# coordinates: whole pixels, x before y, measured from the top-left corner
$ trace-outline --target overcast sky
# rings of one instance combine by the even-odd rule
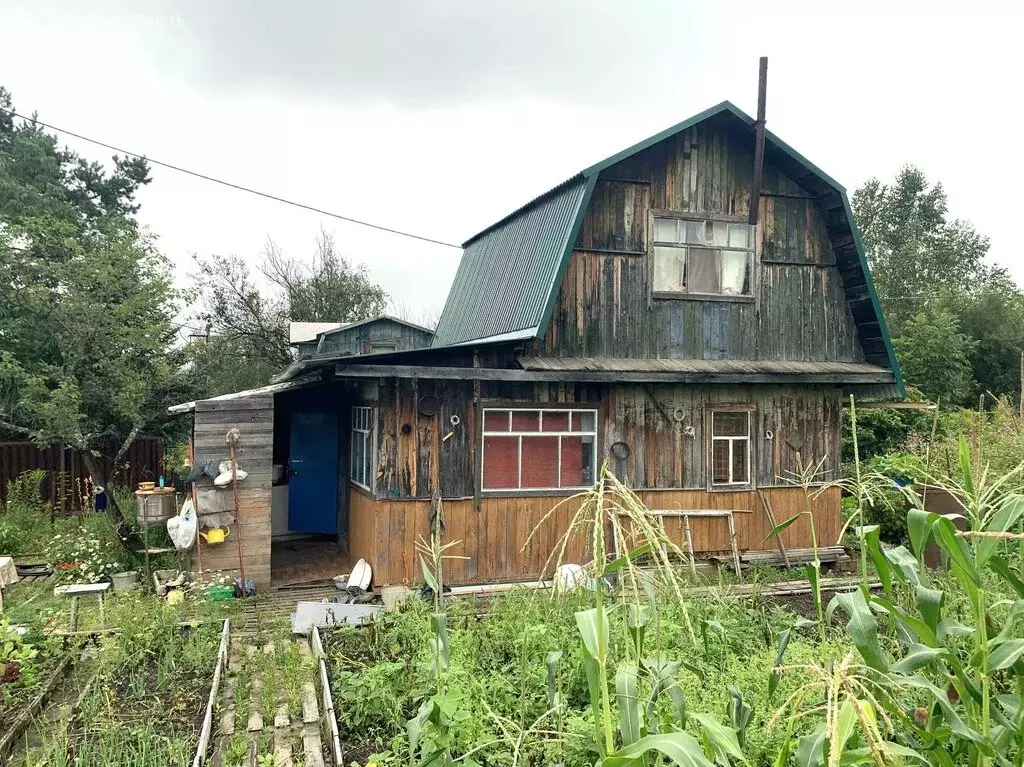
[[[758,55],[769,55],[768,127],[852,191],[871,175],[889,180],[903,163],[915,163],[947,187],[952,215],[969,220],[992,240],[992,257],[1024,282],[1019,235],[1022,119],[1019,3],[953,2],[670,2],[614,0],[428,0],[388,1],[171,0],[3,0],[0,4],[0,79],[22,112],[38,111],[41,120],[151,157],[338,213],[456,244],[576,171],[726,98],[750,113],[755,110]],[[290,255],[308,257],[320,226],[333,232],[344,254],[363,263],[401,306],[419,318],[437,316],[458,265],[459,251],[368,230],[155,167],[151,184],[141,193],[141,218],[185,277],[192,254],[237,254],[256,264],[268,235]],[[111,152],[68,138],[66,143],[89,158],[107,161]]]

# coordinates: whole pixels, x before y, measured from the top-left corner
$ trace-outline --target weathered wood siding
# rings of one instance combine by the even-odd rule
[[[699,386],[680,384],[518,384],[483,381],[476,390],[472,382],[401,379],[381,379],[378,389],[377,497],[428,498],[437,487],[444,498],[468,498],[475,494],[480,444],[479,412],[481,407],[498,405],[541,406],[549,403],[580,404],[599,409],[598,461],[608,458],[617,477],[637,488],[703,488],[707,486],[705,412],[712,404],[748,404],[757,409],[752,424],[752,470],[758,486],[779,485],[797,469],[797,451],[792,445],[798,445],[805,463],[815,464],[824,458],[822,480],[832,480],[839,470],[842,397],[839,388],[813,385]],[[426,397],[437,397],[440,407],[435,416],[424,416],[417,405]],[[610,455],[611,444],[621,441],[630,447],[630,458],[618,461]],[[693,437],[684,433],[687,426],[695,428]],[[453,427],[451,417],[457,416],[459,423]]]
[[[841,391],[836,387],[771,385],[719,387],[640,385],[614,385],[603,403],[602,450],[617,477],[636,488],[707,488],[707,410],[715,405],[752,405],[755,409],[751,423],[752,474],[758,487],[787,484],[797,470],[797,447],[804,465],[821,465],[820,481],[833,480],[840,472],[842,401]],[[630,457],[622,461],[610,455],[610,445],[619,440],[629,446]],[[686,433],[692,425],[693,436]]]
[[[603,387],[569,383],[518,384],[505,382],[484,381],[475,386],[471,381],[398,379],[392,378],[380,380],[376,404],[378,408],[377,496],[393,498],[430,497],[437,487],[445,499],[473,497],[479,469],[477,458],[480,448],[480,407],[496,403],[517,403],[526,406],[548,403],[600,403]],[[436,397],[439,405],[437,414],[429,416],[422,414],[419,403],[430,397]]]
[[[386,318],[330,333],[324,336],[323,346],[319,349],[321,353],[340,354],[349,354],[353,355],[385,351],[378,346],[385,345],[394,348],[387,350],[402,351],[425,348],[430,345],[433,334],[427,331],[419,330]]]
[[[554,565],[549,558],[579,507],[565,502],[544,522],[545,516],[566,498],[562,497],[485,497],[478,512],[471,500],[445,501],[442,508],[446,525],[442,540],[460,543],[448,552],[469,559],[445,561],[445,580],[452,584],[522,581],[550,575]],[[429,537],[430,501],[423,500],[373,499],[353,489],[350,500],[352,512],[352,556],[370,561],[375,585],[421,583],[422,577],[415,542]],[[773,550],[773,542],[763,543],[771,530],[755,492],[708,492],[700,490],[640,491],[640,497],[651,509],[735,509],[739,548],[746,550]],[[819,542],[831,544],[836,541],[841,525],[838,490],[834,488],[811,500]],[[695,550],[700,553],[726,552],[729,548],[727,525],[723,519],[693,519],[690,526]],[[804,497],[801,489],[788,487],[763,490],[779,521],[804,510]],[[808,546],[809,524],[804,517],[781,534],[788,547]],[[584,562],[590,557],[587,542],[581,534],[571,541],[565,556],[567,562]],[[684,551],[686,546],[680,521],[666,520],[666,530]],[[536,527],[530,546],[525,544]]]
[[[269,584],[271,577],[271,479],[273,446],[274,400],[272,394],[228,401],[198,401],[195,410],[195,459],[200,463],[210,459],[225,461],[230,456],[225,437],[230,429],[237,428],[241,434],[236,450],[238,465],[249,474],[239,485],[239,514],[226,541],[214,546],[199,542],[203,570],[220,570],[236,576],[239,563],[236,538],[240,537],[246,576],[258,584]],[[212,487],[212,482],[206,478],[199,484],[202,489]],[[193,567],[198,569],[199,559],[193,549]],[[201,504],[198,513],[204,513]]]
[[[765,167],[760,222],[757,227],[752,301],[649,299],[649,215],[652,210],[669,210],[703,216],[747,220],[753,159],[749,141],[736,139],[725,129],[710,121],[671,137],[601,173],[545,334],[533,343],[532,353],[548,355],[717,359],[770,359],[812,361],[864,361],[822,210],[810,194],[770,163]]]

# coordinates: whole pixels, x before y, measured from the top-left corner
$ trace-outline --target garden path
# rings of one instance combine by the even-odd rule
[[[213,767],[262,767],[272,759],[275,767],[324,767],[332,763],[321,735],[321,715],[317,692],[317,667],[312,655],[308,638],[289,635],[283,630],[257,635],[242,631],[233,639],[228,668],[219,703],[220,716],[212,763]]]

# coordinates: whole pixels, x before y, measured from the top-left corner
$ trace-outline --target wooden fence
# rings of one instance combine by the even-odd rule
[[[25,472],[38,469],[47,472],[41,487],[43,498],[56,506],[59,513],[81,511],[87,471],[80,454],[74,449],[56,444],[44,447],[28,442],[0,442],[0,503],[6,503],[9,483]],[[163,472],[164,448],[163,439],[155,437],[138,437],[122,458],[118,467],[113,467],[113,458],[119,446],[111,446],[100,459],[108,476],[118,483],[131,487],[142,481],[155,481]]]

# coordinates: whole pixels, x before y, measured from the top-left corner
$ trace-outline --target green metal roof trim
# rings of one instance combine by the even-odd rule
[[[550,296],[557,289],[590,197],[594,182],[580,175],[556,187],[467,241],[462,259],[433,339],[432,347],[447,346],[525,331],[524,337],[534,337],[543,317],[549,312]]]
[[[730,115],[753,130],[756,120],[726,100],[591,166],[472,237],[464,244],[465,252],[434,338],[433,346],[447,346],[524,330],[530,338],[545,332],[594,187],[601,172],[667,138],[718,115]],[[878,326],[888,362],[901,396],[905,396],[904,384],[845,188],[770,131],[765,131],[766,151],[781,154],[841,197],[843,212],[852,237],[858,263]],[[493,280],[511,277],[522,283],[497,284]]]

